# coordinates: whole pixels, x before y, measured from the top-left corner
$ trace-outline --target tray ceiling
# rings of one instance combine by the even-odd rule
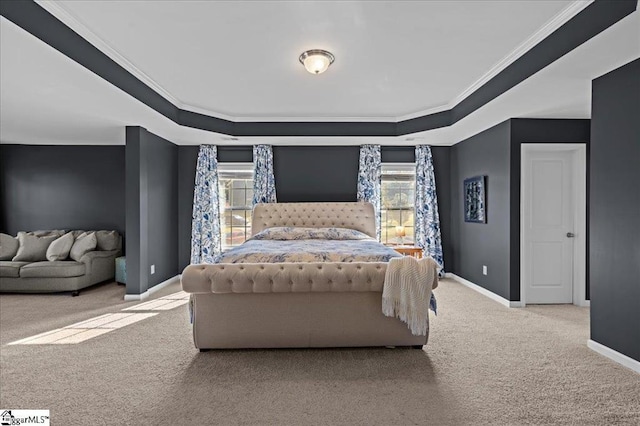
[[[306,1],[278,2],[128,1],[73,1],[56,2],[74,26],[82,27],[154,83],[159,90],[186,109],[237,120],[307,119],[350,118],[394,121],[447,105],[573,2],[569,1],[539,1],[317,2]],[[299,53],[310,48],[328,49],[336,55],[336,61],[326,73],[318,76],[309,75],[298,62]]]
[[[509,118],[589,118],[591,80],[640,56],[640,12],[635,11],[555,61],[450,126],[399,136],[271,136],[264,134],[235,137],[178,124],[84,66],[42,41],[4,17],[0,18],[0,142],[35,144],[124,144],[124,126],[139,125],[179,145],[208,143],[221,144],[252,144],[257,143],[311,145],[379,143],[389,145],[414,145],[418,143],[437,145],[451,145]],[[211,66],[203,83],[190,78],[176,79],[176,87],[161,84],[162,75],[184,76],[190,72],[190,67],[177,61],[173,49],[181,50],[180,34],[174,33],[175,45],[150,44],[148,58],[165,62],[142,71],[143,63],[121,52],[94,27],[88,28],[72,17],[56,3],[46,3],[57,7],[57,17],[76,31],[139,78],[144,73],[142,80],[176,106],[186,110],[207,109],[201,112],[211,115],[238,114],[229,117],[238,121],[276,121],[285,114],[290,121],[346,121],[352,117],[337,115],[338,108],[354,108],[349,114],[361,119],[353,121],[399,121],[398,116],[412,110],[396,96],[396,103],[404,107],[392,111],[394,93],[378,90],[359,98],[353,88],[369,75],[351,71],[348,78],[332,69],[319,80],[305,71],[294,56],[288,72],[302,84],[297,93],[282,79],[281,89],[275,96],[268,95],[275,83],[262,81],[248,97],[230,96],[240,109],[233,111],[221,96],[203,96],[208,103],[197,105],[183,94],[191,90],[199,96],[214,90],[231,91],[248,84],[239,76],[246,71],[228,61],[219,61],[226,68]],[[451,99],[443,98],[443,108],[450,108],[479,86],[478,79],[489,70],[499,68],[504,53],[494,52],[496,59],[450,93]],[[122,19],[119,25],[131,34],[133,45],[152,37],[149,32],[153,26],[148,18]],[[431,67],[426,67],[416,85],[420,89],[433,86],[434,93],[444,81],[432,82]],[[416,101],[417,115],[437,104],[426,94]],[[261,103],[261,108],[274,107],[260,116],[250,100]],[[364,114],[365,108],[380,108],[382,116]],[[319,90],[330,82],[328,76],[334,79],[339,88]],[[315,20],[330,26],[331,19],[317,15]],[[405,73],[397,62],[388,73]],[[202,48],[210,62],[216,59],[209,48]],[[146,2],[125,2],[139,8],[146,8]],[[226,37],[226,46],[236,45],[235,39],[230,35]],[[220,85],[220,71],[230,78]],[[511,46],[522,46],[522,40],[510,40]],[[445,77],[450,83],[461,76],[457,74]],[[435,37],[431,44],[444,44],[441,38]],[[115,22],[105,11],[104,22]],[[347,10],[356,10],[356,4],[347,3]],[[111,6],[96,2],[90,2],[106,9]],[[499,2],[482,2],[490,7]],[[83,2],[71,2],[84,7],[88,6]],[[152,2],[159,7],[167,2]],[[227,1],[220,7],[232,7]],[[254,17],[256,26],[263,22]],[[469,68],[477,63],[468,60]],[[373,40],[379,30],[371,32]],[[471,84],[473,90],[464,92]],[[263,38],[271,37],[267,31]]]

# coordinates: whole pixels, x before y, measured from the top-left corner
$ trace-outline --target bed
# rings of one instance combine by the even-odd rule
[[[362,347],[367,346],[406,346],[420,348],[427,343],[429,332],[424,335],[412,335],[406,324],[395,318],[384,316],[381,309],[384,280],[389,256],[400,256],[375,241],[379,251],[365,261],[349,252],[333,255],[320,252],[320,257],[308,258],[306,254],[291,261],[292,257],[271,253],[270,259],[263,259],[264,253],[253,254],[247,247],[253,245],[258,236],[267,234],[266,240],[273,228],[288,227],[287,234],[299,228],[341,228],[375,237],[375,217],[371,203],[347,202],[343,203],[277,203],[256,205],[252,218],[252,240],[222,256],[221,263],[190,265],[183,272],[181,279],[183,290],[191,295],[190,306],[194,344],[200,350],[234,348]],[[280,243],[271,243],[272,248]]]

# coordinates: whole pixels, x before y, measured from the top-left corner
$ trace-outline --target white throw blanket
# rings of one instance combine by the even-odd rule
[[[396,317],[408,324],[413,335],[426,335],[427,331],[428,313],[431,291],[437,287],[438,283],[437,269],[439,264],[429,257],[418,259],[411,256],[391,258],[386,271],[382,299],[382,311],[385,316]]]

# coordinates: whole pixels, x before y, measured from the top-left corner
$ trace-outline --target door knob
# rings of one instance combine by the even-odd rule
[[[567,232],[566,237],[571,238],[575,237],[575,234],[571,232]]]

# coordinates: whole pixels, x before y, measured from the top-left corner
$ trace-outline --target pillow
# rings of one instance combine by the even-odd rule
[[[115,231],[97,231],[96,234],[97,242],[97,246],[98,250],[102,250],[107,251],[114,250],[118,249],[119,241],[119,232]]]
[[[46,253],[49,245],[59,237],[55,235],[39,237],[34,235],[30,235],[24,232],[19,232],[18,235],[19,247],[16,254],[12,260],[15,261],[25,261],[27,262],[46,261]]]
[[[76,239],[81,235],[85,233],[86,233],[86,231],[80,230],[74,230],[70,232],[73,234],[74,239]]]
[[[34,231],[26,232],[27,235],[32,235],[40,237],[47,236],[56,236],[58,237],[64,235],[66,231],[64,230],[36,230],[38,231]]]
[[[70,258],[76,261],[80,261],[80,258],[86,254],[87,252],[95,250],[97,244],[97,240],[95,232],[87,233],[85,232],[77,237],[70,251]]]
[[[318,239],[329,240],[369,240],[373,238],[359,231],[351,229],[334,227],[324,228],[292,227],[270,227],[252,236],[249,240],[306,240],[310,239],[314,240]]]
[[[12,260],[17,253],[19,247],[19,243],[18,239],[8,234],[0,233],[0,260],[4,261],[7,260]]]
[[[55,261],[64,260],[69,256],[69,253],[74,243],[74,238],[72,233],[68,233],[53,241],[49,246],[46,252],[46,256],[47,260],[51,261]]]

